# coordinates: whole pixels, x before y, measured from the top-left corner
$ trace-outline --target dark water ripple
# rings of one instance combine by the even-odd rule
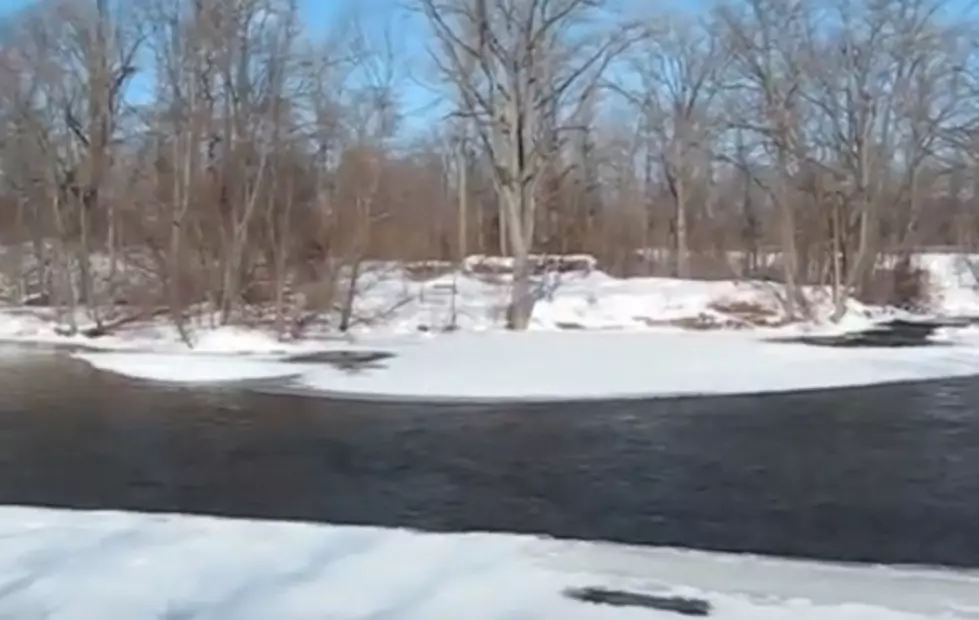
[[[0,504],[167,511],[263,518],[414,527],[431,530],[478,530],[544,533],[557,536],[854,561],[979,566],[979,379],[779,395],[503,407],[343,402],[217,390],[165,388],[106,375],[64,358],[38,353],[8,354],[0,359]]]

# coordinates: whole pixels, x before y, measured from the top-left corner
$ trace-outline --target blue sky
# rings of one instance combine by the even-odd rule
[[[388,40],[395,65],[395,90],[402,106],[403,116],[402,127],[410,135],[426,134],[436,118],[444,114],[437,106],[440,96],[433,88],[431,80],[425,80],[428,63],[424,26],[417,15],[406,9],[411,0],[300,0],[300,8],[305,28],[312,40],[328,38],[337,30],[339,35],[348,34],[351,18],[355,18],[368,36],[372,37],[379,47]]]
[[[356,5],[364,15],[379,19],[387,19],[403,11],[403,2],[399,0],[360,0],[356,2],[339,2],[335,0],[301,0],[301,7],[306,21],[307,27],[314,31],[328,28],[331,22],[350,7]]]
[[[0,17],[9,14],[27,6],[32,3],[32,0],[0,0]]]
[[[414,0],[299,0],[304,27],[312,40],[327,38],[334,30],[344,35],[350,26],[351,10],[355,11],[359,22],[370,35],[389,33],[396,63],[398,67],[397,90],[411,128],[424,130],[433,115],[440,113],[431,106],[437,95],[432,89],[426,48],[428,44],[424,35],[425,28],[419,16],[411,13],[406,7]],[[704,0],[618,0],[631,9],[662,9],[670,7],[696,11],[705,4]],[[0,0],[0,18],[32,4],[36,0]],[[952,13],[975,5],[973,0],[949,0],[948,8]],[[71,0],[77,2],[92,0]]]
[[[374,36],[377,42],[389,40],[397,67],[398,90],[407,113],[415,115],[431,108],[432,101],[435,96],[425,78],[427,67],[427,42],[423,36],[425,29],[418,16],[406,8],[412,0],[300,0],[301,11],[305,28],[313,39],[329,36],[333,29],[348,27],[351,11],[356,11],[356,18],[368,34]]]

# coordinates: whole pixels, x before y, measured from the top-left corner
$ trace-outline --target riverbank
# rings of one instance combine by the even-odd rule
[[[567,594],[573,589],[595,588],[659,598],[702,601],[717,620],[847,619],[902,620],[969,617],[979,603],[977,575],[920,569],[859,568],[728,555],[628,547],[497,534],[426,535],[405,530],[261,522],[168,515],[70,511],[0,507],[0,533],[4,541],[0,572],[11,577],[0,604],[0,614],[27,618],[71,610],[70,617],[169,617],[174,616],[254,618],[386,618],[432,620],[464,617],[483,620],[517,617],[555,617],[582,620],[676,617],[674,613],[582,602]]]
[[[502,331],[510,290],[509,276],[475,261],[456,271],[446,264],[421,274],[417,265],[371,263],[359,278],[348,330],[340,335],[338,318],[330,313],[321,314],[285,339],[274,334],[270,320],[263,321],[260,313],[226,326],[204,311],[193,313],[187,323],[188,347],[165,315],[124,321],[94,337],[82,335],[92,327],[91,320],[79,314],[75,319],[81,333],[71,336],[62,313],[47,307],[0,307],[0,340],[70,346],[104,350],[193,351],[207,354],[290,352],[311,351],[335,342],[365,339]],[[670,278],[615,278],[592,267],[590,262],[579,258],[580,268],[545,273],[536,280],[537,296],[529,330],[549,332],[607,331],[638,333],[695,332],[713,333],[746,332],[780,336],[853,332],[890,319],[953,316],[979,316],[979,287],[972,269],[972,256],[945,254],[921,254],[916,261],[927,272],[926,293],[918,313],[848,300],[845,314],[837,321],[830,321],[834,309],[830,290],[812,286],[803,290],[811,318],[806,321],[789,320],[784,309],[785,288],[771,281],[685,280]],[[122,309],[116,314],[137,316],[140,311]]]
[[[839,323],[828,321],[832,306],[827,291],[806,290],[815,319],[805,323],[787,321],[779,301],[781,289],[773,283],[640,278],[617,279],[592,269],[554,274],[537,282],[542,289],[529,331],[518,334],[501,329],[508,288],[504,279],[469,273],[453,273],[422,280],[413,279],[396,265],[370,271],[357,298],[359,321],[343,336],[331,331],[327,320],[301,337],[285,340],[258,326],[211,326],[202,318],[191,324],[192,348],[181,341],[175,328],[161,319],[132,323],[99,338],[63,335],[51,311],[35,308],[0,311],[0,340],[81,348],[77,357],[100,369],[146,380],[199,383],[272,379],[309,394],[366,398],[450,400],[563,400],[773,392],[918,380],[977,374],[979,357],[979,330],[968,326],[941,330],[927,341],[951,346],[895,349],[871,346],[853,350],[828,350],[811,346],[814,336],[851,334],[897,318],[918,320],[954,313],[979,315],[979,291],[968,263],[943,254],[921,257],[930,275],[930,311],[916,314],[849,301],[848,312]],[[369,364],[335,363],[319,354],[376,353]]]

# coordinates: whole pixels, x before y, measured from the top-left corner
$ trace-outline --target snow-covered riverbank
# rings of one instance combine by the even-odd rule
[[[843,322],[829,323],[830,301],[821,291],[809,291],[817,319],[806,324],[785,322],[778,299],[778,285],[756,282],[692,281],[658,278],[614,279],[598,271],[557,275],[536,307],[531,328],[527,333],[508,333],[501,328],[507,290],[506,284],[471,275],[453,274],[415,282],[391,266],[364,279],[357,316],[368,317],[344,338],[322,332],[302,340],[281,341],[258,329],[195,326],[193,350],[181,343],[174,329],[163,321],[134,324],[102,338],[59,336],[50,318],[34,308],[0,312],[0,337],[9,341],[80,345],[92,350],[77,355],[97,368],[149,380],[203,382],[289,377],[293,388],[316,394],[396,398],[469,399],[567,399],[762,392],[846,386],[979,374],[979,338],[974,328],[947,330],[941,335],[949,346],[906,349],[831,349],[771,342],[774,337],[859,330],[886,319],[910,315],[896,310],[851,302]],[[929,272],[930,316],[979,315],[979,289],[969,262],[963,257],[935,254],[919,258]],[[289,361],[290,356],[337,349],[382,351],[393,356],[355,374],[324,363]]]
[[[303,619],[492,620],[507,618],[619,619],[674,618],[674,613],[582,603],[564,595],[569,588],[594,587],[705,600],[717,620],[899,620],[975,618],[979,610],[979,577],[976,573],[875,567],[849,567],[731,555],[549,540],[524,536],[492,534],[422,534],[403,530],[244,521],[183,516],[70,511],[0,507],[0,616],[14,618],[56,618],[60,620],[99,618]]]
[[[614,278],[594,268],[562,273],[549,273],[541,278],[530,331],[626,331],[630,332],[775,330],[783,334],[844,331],[865,328],[876,321],[908,315],[894,308],[869,306],[849,299],[846,314],[836,323],[830,322],[832,302],[829,290],[813,288],[804,290],[813,318],[805,323],[788,321],[780,301],[785,295],[780,284],[765,281],[685,280],[670,278]],[[353,338],[502,330],[510,290],[508,276],[483,272],[471,267],[425,278],[397,263],[376,263],[360,276],[349,335]],[[187,350],[166,317],[129,323],[101,337],[67,336],[54,309],[21,307],[0,308],[0,336],[1,340],[76,345],[100,349]],[[936,316],[963,315],[979,316],[979,289],[970,255],[923,254],[917,259],[928,275],[924,314]],[[207,317],[198,317],[189,324],[195,351],[205,353],[245,353],[310,350],[330,332],[329,322],[306,332],[306,341],[278,342],[259,329],[227,326],[215,327]]]

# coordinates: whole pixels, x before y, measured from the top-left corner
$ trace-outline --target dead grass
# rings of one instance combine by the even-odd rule
[[[418,261],[405,264],[404,268],[405,276],[410,280],[416,282],[428,281],[451,273],[455,267],[452,263],[445,261],[430,260],[432,261]]]
[[[707,331],[725,329],[744,329],[751,326],[743,321],[725,319],[712,314],[702,312],[696,315],[671,319],[654,319],[650,317],[634,317],[634,319],[648,327],[675,327],[695,331]]]
[[[577,273],[588,274],[596,268],[597,262],[593,256],[585,254],[575,255],[565,255],[535,254],[528,257],[528,269],[531,276],[538,276],[548,273]],[[465,260],[465,270],[475,276],[490,276],[513,275],[513,261],[511,257],[488,256],[471,256]]]
[[[785,324],[779,313],[771,308],[757,302],[741,300],[720,300],[709,303],[709,308],[714,311],[727,316],[735,318],[739,322],[753,326],[773,326]]]

